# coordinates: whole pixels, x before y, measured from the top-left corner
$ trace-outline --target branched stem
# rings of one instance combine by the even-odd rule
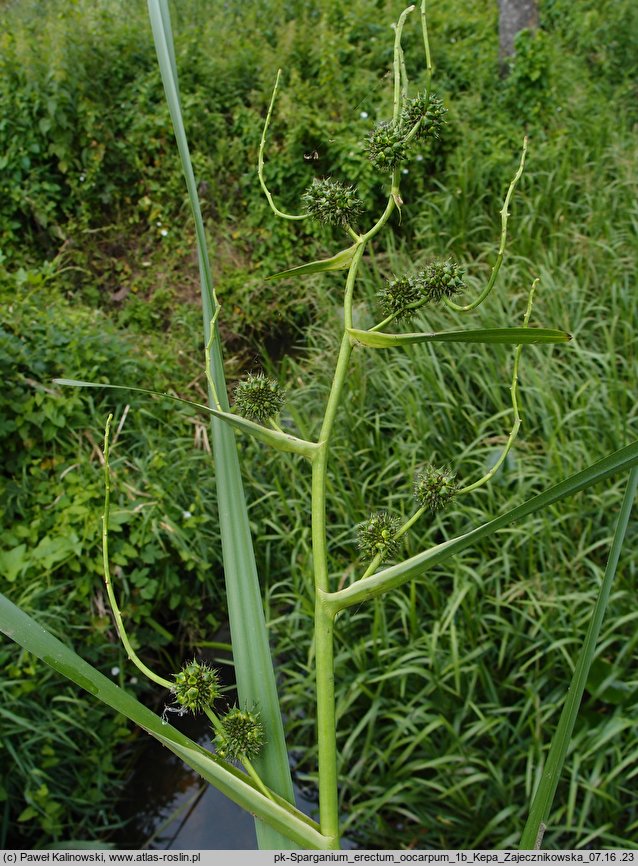
[[[383,558],[380,553],[371,561],[358,584],[361,588],[330,592],[326,516],[326,486],[330,442],[347,375],[354,344],[349,332],[353,327],[354,288],[358,270],[367,244],[386,224],[395,209],[400,212],[402,204],[399,188],[401,176],[400,168],[395,166],[391,175],[391,185],[384,213],[366,233],[358,234],[349,224],[344,227],[355,243],[349,265],[344,294],[344,329],[331,387],[318,440],[307,453],[312,463],[312,548],[315,594],[315,631],[320,827],[331,848],[339,848],[339,830],[333,640],[334,619],[337,612],[350,604],[353,591],[361,599],[385,592],[386,585],[400,585],[408,563],[390,569],[387,577],[375,573]],[[406,17],[416,8],[413,4],[402,11],[395,28],[393,67],[394,86],[392,123],[398,126],[409,85],[401,38]],[[473,309],[486,298],[493,286],[504,256],[507,228],[508,207],[515,186],[523,171],[527,144],[525,140],[519,168],[510,186],[501,212],[502,222],[501,239],[497,259],[487,286],[475,302],[462,307],[446,299],[450,308],[462,311]],[[259,154],[259,181],[274,213],[286,219],[303,219],[305,215],[296,216],[284,213],[276,207],[264,180],[263,159],[266,138],[282,70],[277,76],[260,143]],[[517,346],[511,392],[515,422],[508,444],[498,463],[487,476],[461,492],[468,492],[488,480],[505,458],[520,425],[517,396],[517,377],[521,346]],[[422,0],[420,8],[426,63],[426,107],[430,97],[432,69],[426,17],[426,0]],[[424,506],[418,508],[394,535],[394,540],[401,538],[428,509]],[[421,120],[414,124],[405,137],[405,144],[416,136]],[[398,314],[392,314],[370,330],[380,330],[396,318]],[[533,286],[524,322],[527,328],[531,309]],[[426,300],[410,305],[410,309],[418,309]],[[251,765],[244,763],[249,773]]]
[[[500,243],[496,262],[492,270],[489,281],[478,297],[472,302],[466,305],[459,305],[445,295],[443,299],[448,307],[458,312],[467,312],[476,308],[487,298],[494,286],[504,257],[507,235],[507,226],[509,214],[509,204],[516,185],[523,172],[527,148],[527,139],[525,137],[519,167],[508,189],[501,212],[501,232]],[[380,322],[368,330],[374,332],[381,331],[402,313],[408,310],[415,311],[427,304],[429,299],[425,298],[411,303],[401,310],[390,314]],[[404,140],[408,142],[416,133],[420,124],[416,123]]]
[[[352,314],[355,279],[366,245],[386,224],[395,208],[400,208],[401,202],[399,190],[400,172],[396,167],[392,173],[391,188],[386,207],[382,215],[369,231],[360,236],[347,227],[357,245],[347,275],[344,297],[344,330],[332,384],[316,449],[312,459],[312,541],[315,599],[316,692],[317,696],[319,787],[321,833],[330,838],[333,848],[339,848],[339,828],[334,681],[334,650],[333,643],[334,613],[324,606],[322,600],[329,591],[327,555],[326,508],[326,479],[329,444],[346,377],[352,350],[348,329],[352,327]],[[407,74],[402,67],[401,34],[406,17],[415,7],[410,5],[402,14],[396,26],[394,58],[394,123],[398,122],[401,108],[401,84],[407,90]]]

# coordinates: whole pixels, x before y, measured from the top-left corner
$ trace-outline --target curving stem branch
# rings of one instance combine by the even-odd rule
[[[518,401],[518,368],[523,346],[519,344],[515,350],[512,382],[510,389],[514,422],[504,449],[496,462],[484,476],[475,482],[457,491],[457,495],[468,493],[477,489],[485,484],[493,477],[505,460],[517,436],[521,423]],[[534,291],[539,281],[538,277],[533,283],[529,293],[528,303],[523,322],[523,327],[528,327],[532,309]]]
[[[449,308],[459,312],[471,311],[480,305],[490,293],[496,281],[504,256],[507,237],[507,226],[509,214],[508,209],[512,195],[524,169],[528,140],[526,135],[524,139],[520,162],[516,173],[508,189],[501,212],[501,231],[500,242],[496,261],[493,267],[488,283],[478,297],[472,302],[466,305],[459,305],[447,297],[443,300]]]
[[[278,209],[275,204],[271,194],[267,187],[264,177],[264,152],[267,132],[270,122],[275,101],[281,73],[281,68],[277,73],[276,79],[269,107],[260,142],[258,157],[258,175],[261,187],[265,194],[271,208],[276,215],[284,219],[291,220],[302,220],[306,218],[307,214],[294,215],[288,214]]]
[[[402,59],[401,37],[403,28],[407,15],[415,9],[415,5],[411,5],[404,10],[401,14],[395,28],[395,36],[393,65],[394,87],[393,112],[393,125],[398,123],[402,106],[401,90],[403,79],[404,85],[404,89],[407,93],[407,75]]]
[[[110,413],[105,426],[104,445],[104,474],[105,486],[104,509],[102,520],[102,538],[104,578],[108,597],[118,633],[128,657],[147,678],[166,689],[171,690],[174,684],[168,680],[156,674],[141,661],[132,647],[125,629],[120,610],[114,592],[110,575],[108,537],[108,526],[110,514],[110,467],[109,463],[110,443],[110,428],[113,417]]]

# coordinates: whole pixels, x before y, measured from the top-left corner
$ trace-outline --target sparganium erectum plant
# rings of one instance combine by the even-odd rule
[[[104,443],[105,502],[103,528],[105,581],[117,628],[130,660],[157,685],[167,690],[176,709],[204,713],[212,722],[213,752],[188,739],[113,684],[2,598],[0,624],[13,638],[118,711],[139,724],[198,771],[207,780],[256,816],[261,847],[340,848],[339,791],[334,672],[334,632],[337,615],[426,575],[428,571],[486,536],[614,473],[632,470],[614,544],[619,550],[638,479],[638,444],[632,444],[507,512],[404,560],[402,539],[425,514],[438,513],[490,481],[509,453],[520,427],[518,369],[524,344],[562,344],[571,339],[565,331],[530,326],[534,282],[519,326],[427,332],[391,330],[391,325],[413,321],[424,304],[439,303],[458,313],[470,313],[491,294],[504,257],[510,201],[524,168],[527,141],[502,206],[500,240],[489,279],[477,296],[468,300],[463,267],[451,260],[420,265],[404,275],[388,275],[386,283],[377,287],[378,323],[366,329],[354,327],[353,308],[360,289],[360,266],[370,243],[401,211],[401,166],[410,158],[412,142],[441,135],[445,122],[446,106],[431,90],[432,70],[424,0],[419,16],[425,59],[425,87],[412,95],[401,42],[404,27],[415,6],[409,6],[400,15],[394,29],[392,114],[375,122],[367,139],[367,155],[387,193],[385,209],[376,217],[365,214],[361,200],[347,178],[317,178],[302,197],[300,215],[279,210],[266,183],[264,152],[280,76],[276,80],[259,147],[258,178],[274,214],[286,220],[314,219],[343,229],[353,243],[329,258],[283,271],[276,278],[345,270],[341,340],[335,351],[334,372],[317,438],[308,440],[277,420],[286,395],[277,382],[262,375],[250,375],[235,387],[235,410],[229,408],[217,322],[220,308],[213,289],[204,230],[181,112],[176,61],[166,0],[148,0],[159,62],[195,220],[202,287],[206,371],[210,405],[190,404],[211,417],[231,633],[240,705],[218,714],[219,685],[215,669],[193,659],[169,680],[157,674],[143,663],[130,643],[110,578],[108,545],[110,477],[109,465],[110,417]],[[360,556],[346,582],[335,586],[328,570],[328,553],[333,542],[327,517],[331,446],[353,352],[400,350],[402,346],[437,342],[510,344],[513,348],[510,429],[498,460],[482,477],[467,478],[467,465],[439,467],[427,453],[415,479],[404,479],[408,519],[390,510],[386,502],[369,501],[366,519],[352,529],[353,555],[357,536]],[[295,808],[280,711],[234,436],[254,436],[263,446],[297,455],[311,475],[312,599],[315,620],[308,622],[308,646],[312,644],[316,698],[318,822],[305,816]],[[521,845],[539,846],[591,661],[614,567],[613,558],[576,672],[577,676],[548,759],[553,773],[539,787]],[[104,387],[95,383],[59,380],[65,384]]]

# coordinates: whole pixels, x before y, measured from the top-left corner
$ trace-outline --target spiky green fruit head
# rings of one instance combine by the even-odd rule
[[[421,294],[429,301],[438,302],[444,297],[450,298],[467,288],[463,279],[464,271],[455,263],[449,260],[445,262],[435,262],[430,264],[418,275],[417,280]]]
[[[274,379],[268,378],[261,374],[250,374],[237,385],[234,392],[235,404],[245,418],[262,423],[276,416],[286,402],[286,392]]]
[[[325,224],[346,226],[352,225],[363,209],[363,204],[358,197],[355,188],[327,178],[328,179],[314,179],[311,186],[304,193],[302,197],[307,213],[313,218]]]
[[[200,712],[206,707],[210,707],[220,695],[220,689],[218,671],[206,664],[193,659],[184,665],[181,671],[173,675],[175,682],[171,690],[175,697],[175,702],[186,709],[194,713]]]
[[[380,511],[373,514],[365,521],[357,526],[358,547],[364,557],[372,558],[379,554],[385,559],[395,557],[399,550],[400,544],[394,537],[400,526],[400,520],[384,511]]]
[[[455,473],[451,472],[449,468],[435,468],[432,464],[428,464],[416,476],[414,488],[414,494],[420,506],[425,507],[432,511],[438,511],[446,507],[457,491],[457,486],[455,482]]]
[[[421,93],[416,96],[405,101],[401,116],[401,122],[406,134],[420,121],[415,137],[419,141],[431,137],[438,138],[445,121],[445,115],[447,111],[442,101],[437,95],[432,93],[426,102],[426,93]]]
[[[406,275],[392,281],[388,281],[384,289],[380,290],[377,294],[381,308],[386,315],[395,315],[398,320],[411,318],[416,310],[405,309],[411,304],[418,302],[422,297],[419,286],[414,277]]]
[[[388,121],[383,121],[375,125],[368,138],[368,156],[374,167],[381,171],[387,172],[391,171],[402,161],[407,158],[407,147],[404,142],[405,132],[402,126]]]
[[[265,736],[263,726],[259,718],[259,713],[254,713],[234,707],[221,720],[225,733],[218,733],[214,739],[217,749],[217,754],[222,758],[230,760],[240,760],[243,756],[251,760],[258,756],[265,742]]]

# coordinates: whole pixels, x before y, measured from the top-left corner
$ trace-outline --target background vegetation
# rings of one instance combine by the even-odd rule
[[[98,524],[102,502],[99,444],[105,415],[115,407],[118,435],[113,455],[120,527],[110,542],[134,642],[168,672],[216,629],[224,615],[205,426],[166,403],[62,391],[50,385],[56,375],[142,385],[197,399],[204,389],[193,237],[143,2],[17,0],[4,6],[5,27],[0,37],[0,358],[5,386],[0,396],[3,462],[0,484],[3,589],[96,664],[139,691],[122,657],[102,595]],[[502,197],[516,164],[524,131],[530,135],[529,163],[512,207],[510,243],[497,294],[476,315],[476,326],[519,323],[531,278],[541,275],[534,320],[575,334],[570,347],[524,351],[521,375],[524,428],[515,452],[493,484],[410,538],[411,552],[507,508],[636,437],[636,261],[638,253],[638,10],[630,0],[543,0],[539,34],[522,34],[509,77],[498,76],[497,3],[456,0],[430,6],[436,89],[449,107],[448,126],[440,142],[407,165],[402,222],[374,246],[357,312],[362,323],[375,315],[375,294],[386,277],[443,255],[463,262],[473,288],[483,284],[495,257]],[[337,669],[346,832],[364,846],[503,847],[516,845],[604,565],[622,481],[588,493],[459,557],[433,578],[341,618]],[[264,276],[343,246],[338,233],[275,221],[256,183],[257,146],[277,66],[286,77],[269,138],[267,177],[282,206],[296,213],[301,193],[316,174],[354,182],[373,214],[384,194],[365,158],[363,141],[372,121],[389,114],[390,25],[400,10],[388,0],[259,0],[246,6],[187,0],[174,10],[184,108],[208,226],[232,376],[263,365],[290,386],[290,413],[302,431],[314,429],[332,370],[340,275],[267,283]],[[414,469],[431,456],[472,480],[493,460],[507,428],[510,354],[478,347],[360,354],[336,442],[332,493],[333,577],[345,580],[356,553],[354,525],[380,506],[408,510]],[[117,820],[116,796],[128,766],[122,749],[134,735],[25,654],[2,645],[1,845],[40,846],[74,837],[106,839]],[[546,844],[638,847],[638,696],[636,562],[628,545],[610,606],[603,640]],[[246,444],[244,466],[272,635],[282,674],[282,693],[298,774],[312,787],[314,712],[306,685],[314,664],[307,634],[309,603],[308,479],[295,462]],[[407,63],[422,68],[417,29],[407,37]],[[454,316],[436,311],[423,325],[452,327]]]

